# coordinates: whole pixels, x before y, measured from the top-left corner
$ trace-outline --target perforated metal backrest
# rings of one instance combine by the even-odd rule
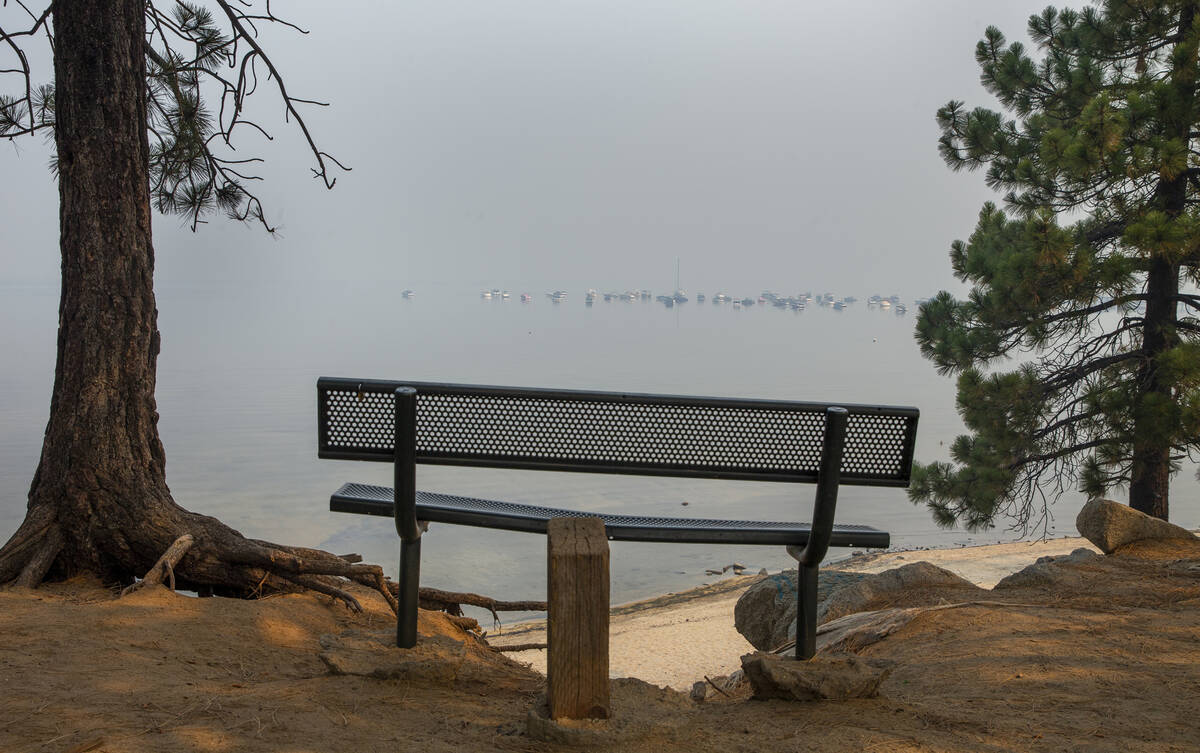
[[[321,378],[318,383],[319,457],[392,462],[394,450],[395,388],[405,385],[417,389],[417,463],[553,470],[803,482],[815,482],[822,449],[825,411],[830,404],[408,382]],[[842,484],[906,486],[910,476],[918,413],[916,408],[838,404],[850,411],[841,474]]]

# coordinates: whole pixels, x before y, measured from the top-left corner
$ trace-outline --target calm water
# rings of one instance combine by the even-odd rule
[[[922,412],[916,457],[922,460],[940,459],[961,425],[954,411],[953,384],[920,358],[911,336],[914,305],[902,291],[832,290],[861,299],[842,312],[812,305],[803,313],[758,306],[740,310],[695,301],[668,309],[654,302],[584,304],[584,288],[572,289],[568,301],[555,305],[535,289],[533,302],[481,300],[477,287],[444,285],[419,289],[411,301],[398,298],[392,280],[338,286],[288,282],[267,291],[253,285],[161,286],[158,292],[163,345],[159,366],[158,398],[170,486],[180,505],[218,517],[251,537],[361,554],[394,572],[397,544],[390,520],[329,513],[327,495],[345,480],[390,484],[389,465],[317,460],[315,445],[315,381],[320,375],[916,405]],[[658,515],[808,519],[812,486],[442,468],[425,468],[418,477],[422,488],[546,505]],[[44,429],[53,369],[57,287],[0,286],[0,351],[8,354],[0,376],[0,536],[7,537],[19,524]],[[423,584],[488,593],[503,598],[538,598],[544,590],[544,540],[539,536],[435,525],[424,543]],[[737,561],[753,569],[791,566],[783,550],[759,547],[615,543],[612,555],[613,598],[620,602],[710,581],[703,571]],[[1003,530],[978,535],[936,529],[924,508],[910,505],[902,490],[843,487],[838,520],[871,524],[892,532],[895,546],[951,545],[1013,539]],[[1173,518],[1184,525],[1200,526],[1195,480],[1187,470],[1174,486]],[[868,295],[900,292],[911,310],[907,316],[866,306]],[[1056,533],[1069,533],[1081,499],[1065,498],[1055,507]]]

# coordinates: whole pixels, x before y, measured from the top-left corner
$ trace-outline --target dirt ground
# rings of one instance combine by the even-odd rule
[[[156,588],[120,599],[98,583],[78,581],[0,595],[0,752],[229,751],[299,753],[335,751],[548,751],[566,748],[528,738],[524,721],[545,681],[539,674],[473,642],[438,614],[422,614],[421,629],[430,647],[458,646],[453,672],[403,679],[374,677],[369,667],[358,674],[333,674],[322,656],[321,636],[390,629],[393,620],[380,602],[357,616],[319,596],[289,596],[256,601],[190,598]],[[1116,555],[1063,565],[1051,577],[988,592],[979,600],[925,613],[860,654],[896,662],[877,698],[842,702],[799,703],[751,700],[748,687],[698,705],[680,693],[637,682],[614,681],[614,714],[637,725],[638,734],[590,750],[643,751],[1135,751],[1197,751],[1200,741],[1200,544],[1178,541],[1137,544]],[[928,605],[956,600],[925,590],[868,607]]]

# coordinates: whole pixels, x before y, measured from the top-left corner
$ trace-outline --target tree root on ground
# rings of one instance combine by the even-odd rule
[[[153,510],[163,513],[143,526],[126,526],[89,531],[91,538],[82,542],[67,540],[51,508],[31,509],[21,527],[0,550],[0,582],[34,588],[49,575],[60,577],[91,570],[104,579],[130,584],[122,593],[161,583],[207,594],[248,598],[308,590],[328,595],[358,613],[364,608],[347,586],[354,582],[380,594],[394,614],[398,611],[398,584],[386,578],[380,565],[362,564],[359,554],[337,555],[322,550],[281,545],[245,537],[214,518],[185,511],[168,499]],[[487,609],[496,620],[500,611],[546,611],[545,601],[504,601],[477,594],[420,588],[420,607],[447,612],[462,629],[478,630],[478,622],[462,615],[463,604]],[[100,562],[99,566],[78,559],[79,550]]]
[[[184,534],[175,540],[167,550],[150,569],[143,579],[125,588],[121,594],[123,596],[151,585],[161,585],[164,579],[168,580],[168,588],[174,592],[176,586],[174,572],[174,568],[182,557],[190,549],[194,542],[193,537],[189,534]]]

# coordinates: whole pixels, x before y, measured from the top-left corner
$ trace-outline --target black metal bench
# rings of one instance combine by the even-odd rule
[[[331,496],[330,510],[393,517],[401,540],[398,646],[415,646],[421,537],[424,522],[440,522],[546,534],[549,519],[557,517],[600,517],[611,540],[701,543],[783,545],[799,562],[797,658],[810,658],[815,651],[817,573],[828,547],[888,547],[889,533],[866,526],[833,524],[839,484],[904,487],[909,483],[918,416],[916,408],[501,387],[433,383],[321,378],[318,382],[318,457],[394,463],[394,488],[347,483]],[[417,463],[519,469],[810,483],[818,485],[811,523],[605,515],[540,507],[415,490],[415,468]]]

